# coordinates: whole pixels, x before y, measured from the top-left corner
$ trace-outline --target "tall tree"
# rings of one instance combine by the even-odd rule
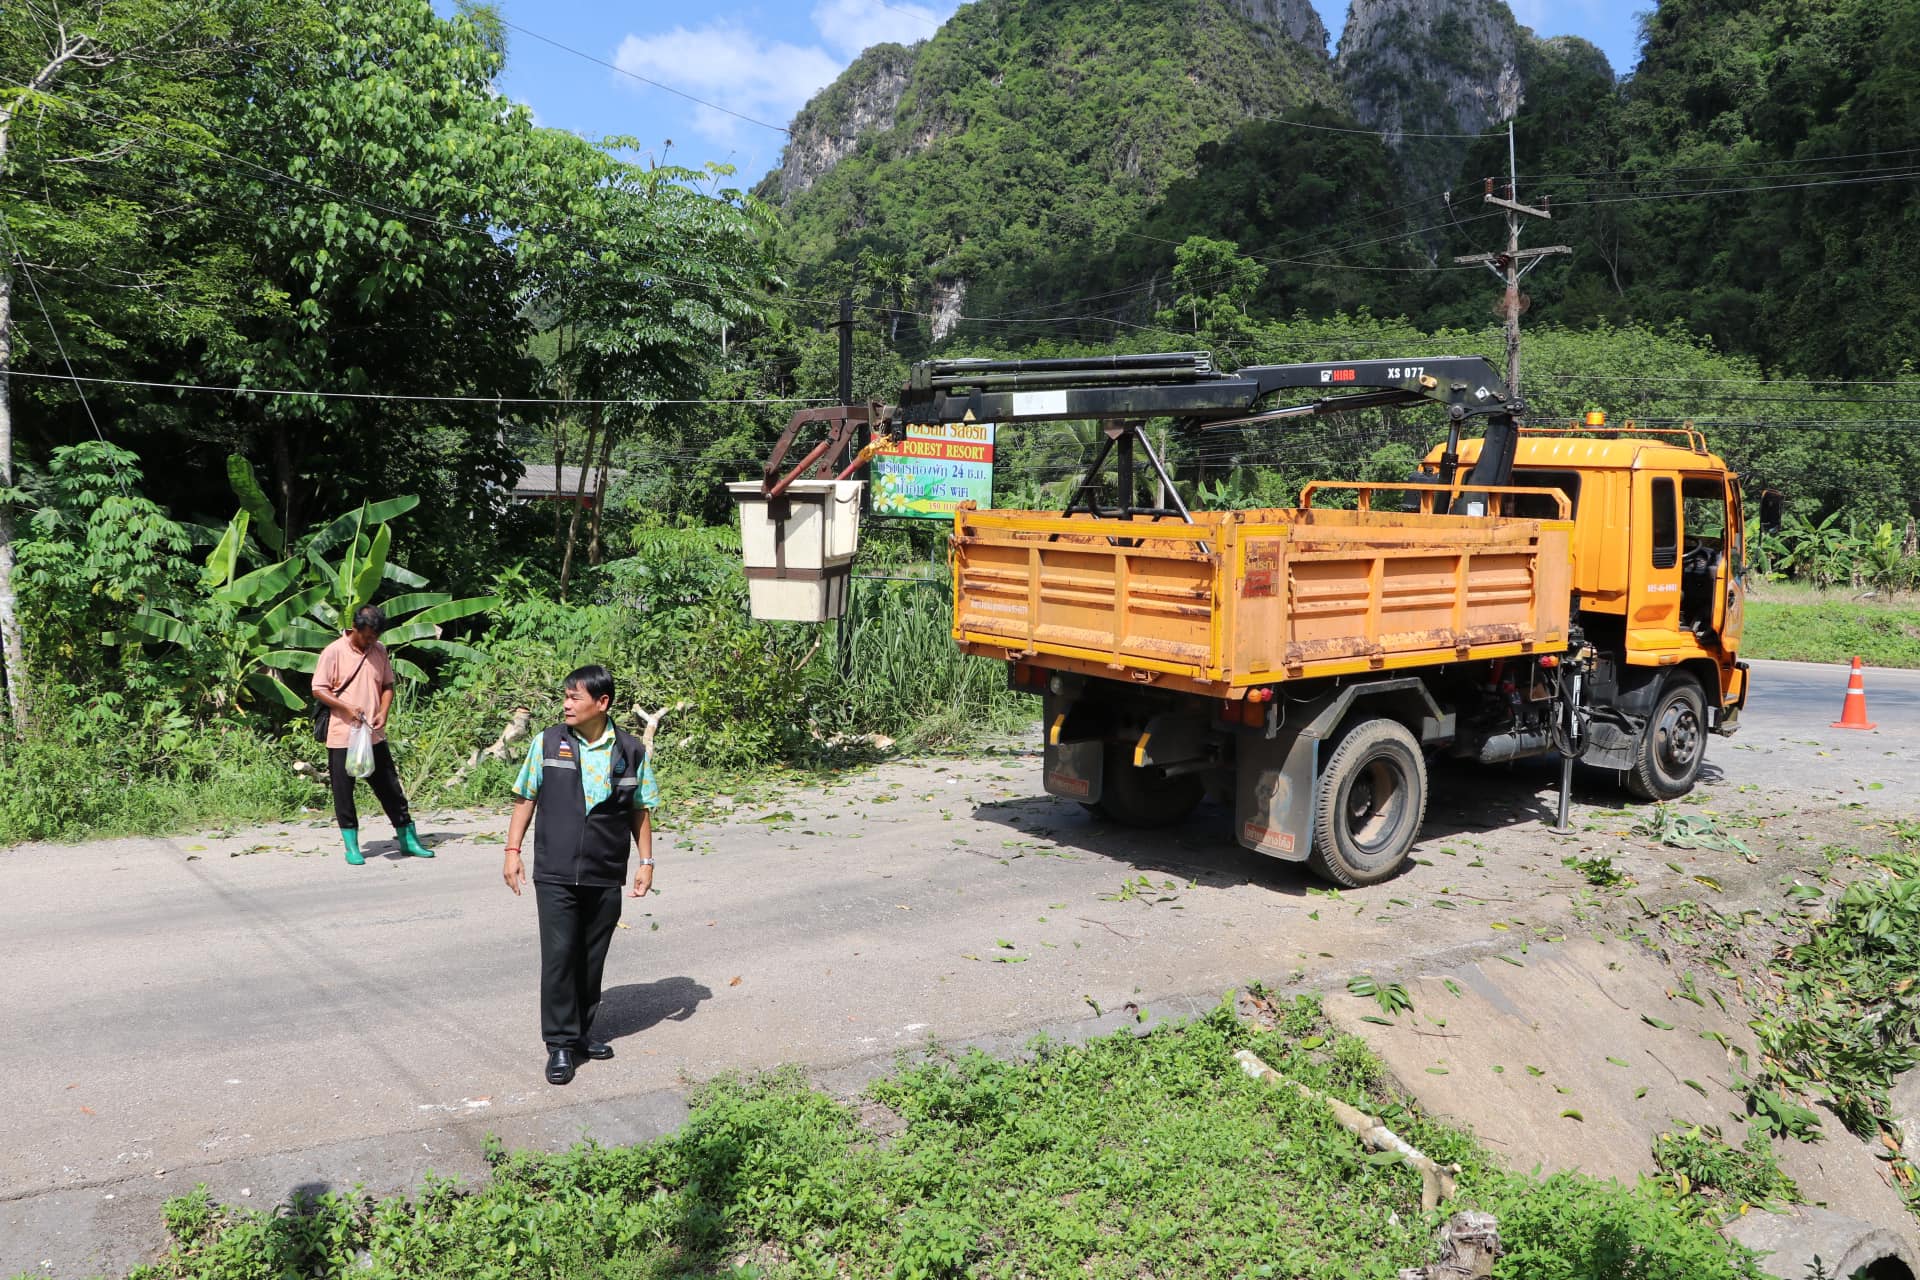
[[[683,400],[697,398],[720,354],[722,332],[758,320],[769,288],[777,284],[767,234],[772,215],[743,192],[718,185],[732,174],[724,165],[703,170],[622,163],[608,153],[632,142],[610,138],[598,148],[556,140],[548,159],[570,193],[568,226],[534,224],[518,240],[532,302],[568,334],[555,359],[555,377],[584,398],[608,401]],[[562,547],[561,590],[564,595],[576,557],[588,472],[597,467],[603,484],[617,439],[646,419],[668,427],[685,406],[663,405],[649,415],[639,403],[597,405],[590,417],[576,497]]]
[[[138,345],[142,333],[166,332],[174,342],[222,324],[223,301],[230,291],[223,254],[195,262],[152,252],[155,211],[129,193],[179,158],[169,147],[172,124],[203,109],[219,69],[237,50],[263,42],[262,6],[208,5],[176,0],[23,0],[0,9],[0,189],[0,435],[0,639],[10,708],[17,722],[23,715],[27,673],[14,596],[14,473],[19,435],[13,374],[22,358],[49,368],[56,351],[80,361],[103,350],[121,352]],[[26,398],[53,416],[75,403],[74,388],[43,388]],[[26,329],[29,299],[37,329]]]

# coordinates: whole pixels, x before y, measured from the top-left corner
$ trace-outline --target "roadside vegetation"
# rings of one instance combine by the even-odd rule
[[[1861,598],[1855,593],[1783,590],[1762,583],[1749,598],[1742,647],[1744,657],[1796,661],[1838,663],[1859,655],[1868,666],[1895,668],[1920,668],[1920,602],[1906,595],[1891,602]]]
[[[194,1194],[167,1204],[173,1251],[135,1280],[224,1280],[271,1275],[397,1277],[593,1276],[626,1280],[719,1275],[760,1278],[853,1275],[925,1280],[966,1276],[1248,1276],[1386,1279],[1430,1260],[1441,1215],[1473,1206],[1496,1214],[1506,1252],[1494,1275],[1546,1279],[1699,1280],[1759,1276],[1752,1258],[1719,1237],[1701,1216],[1673,1213],[1671,1193],[1651,1181],[1633,1189],[1572,1174],[1533,1176],[1501,1172],[1466,1138],[1390,1097],[1378,1062],[1360,1039],[1332,1032],[1312,998],[1299,997],[1265,1030],[1244,1024],[1229,1005],[1184,1024],[1118,1032],[1078,1048],[1039,1041],[1021,1061],[937,1054],[882,1081],[851,1106],[822,1095],[793,1073],[708,1084],[680,1133],[631,1149],[584,1146],[559,1156],[496,1153],[492,1179],[480,1189],[439,1182],[404,1200],[328,1195],[279,1213],[235,1212]],[[1232,1055],[1247,1047],[1284,1075],[1376,1113],[1429,1157],[1462,1164],[1457,1201],[1423,1215],[1420,1176],[1394,1159],[1366,1153],[1324,1105],[1246,1077]],[[1696,1152],[1689,1168],[1719,1168]]]
[[[474,752],[496,740],[521,707],[539,724],[558,718],[558,678],[584,661],[605,661],[619,682],[622,720],[637,727],[632,708],[669,709],[659,737],[669,812],[712,792],[764,786],[770,774],[843,769],[873,755],[874,734],[924,749],[1022,725],[1028,712],[997,665],[960,655],[947,634],[944,569],[908,536],[877,540],[848,631],[763,625],[748,619],[735,533],[725,528],[659,528],[633,534],[633,554],[584,569],[572,600],[563,604],[523,565],[499,569],[482,595],[454,602],[401,566],[411,498],[370,504],[285,547],[262,548],[243,508],[204,560],[188,529],[136,494],[92,519],[84,514],[89,494],[138,477],[131,458],[92,445],[56,455],[75,505],[45,522],[62,535],[34,544],[26,560],[35,597],[60,604],[32,615],[36,651],[65,657],[36,701],[47,713],[32,734],[0,743],[0,843],[279,819],[302,806],[324,806],[325,757],[300,715],[304,678],[337,622],[361,603],[384,602],[398,614],[387,637],[404,683],[395,709],[396,753],[410,791],[421,804],[491,803],[504,797],[526,743],[473,763]],[[122,605],[92,588],[100,579],[139,582],[145,591]]]
[[[1634,926],[1628,936],[1704,968],[1725,982],[1726,995],[1709,989],[1704,996],[1723,1006],[1737,998],[1749,1005],[1750,1047],[1726,1042],[1733,1089],[1744,1101],[1750,1141],[1740,1149],[1727,1148],[1717,1132],[1705,1129],[1661,1136],[1654,1153],[1666,1184],[1705,1212],[1792,1196],[1754,1132],[1784,1143],[1842,1140],[1834,1126],[1860,1140],[1887,1168],[1887,1179],[1920,1217],[1920,1174],[1891,1096],[1898,1082],[1920,1064],[1920,824],[1909,819],[1885,827],[1892,841],[1870,854],[1851,846],[1828,846],[1824,873],[1782,878],[1784,911],[1727,913],[1700,902],[1682,901],[1644,909],[1651,933]],[[1684,848],[1719,839],[1734,852],[1746,852],[1738,840],[1712,834],[1713,819],[1704,814],[1685,819],[1661,810],[1649,834]],[[1703,1000],[1692,973],[1683,972],[1679,998]]]

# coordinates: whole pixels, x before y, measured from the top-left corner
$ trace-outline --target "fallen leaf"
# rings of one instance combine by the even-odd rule
[[[1649,1025],[1662,1030],[1670,1030],[1674,1029],[1674,1024],[1643,1014],[1642,1021]]]
[[[90,1115],[96,1114],[92,1108],[82,1105],[79,1109],[83,1114]]]
[[[742,976],[735,976],[730,979],[728,985],[731,987],[737,986],[741,984],[742,980]]]
[[[1570,1109],[1562,1111],[1560,1114],[1562,1118],[1568,1118],[1577,1121],[1584,1122],[1584,1118],[1578,1110]]]

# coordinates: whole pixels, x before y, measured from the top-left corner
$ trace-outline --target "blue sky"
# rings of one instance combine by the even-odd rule
[[[737,166],[737,182],[749,186],[777,162],[785,137],[773,129],[691,103],[633,78],[642,76],[769,125],[784,126],[809,97],[830,82],[865,46],[889,40],[908,43],[927,37],[957,7],[956,0],[702,0],[670,4],[585,0],[495,0],[503,18],[525,30],[509,30],[509,67],[499,89],[532,107],[540,123],[592,136],[628,135],[639,139],[641,153],[694,166],[716,160]],[[1601,47],[1621,74],[1635,62],[1635,12],[1651,7],[1652,0],[1508,0],[1518,20],[1542,35],[1579,34]],[[1347,0],[1314,0],[1336,42]],[[628,76],[556,48],[528,32],[627,70]]]

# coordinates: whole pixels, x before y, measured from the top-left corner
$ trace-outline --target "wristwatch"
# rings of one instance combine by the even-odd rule
[[[637,860],[637,866],[650,867],[655,865],[655,860],[651,858],[644,858]]]

